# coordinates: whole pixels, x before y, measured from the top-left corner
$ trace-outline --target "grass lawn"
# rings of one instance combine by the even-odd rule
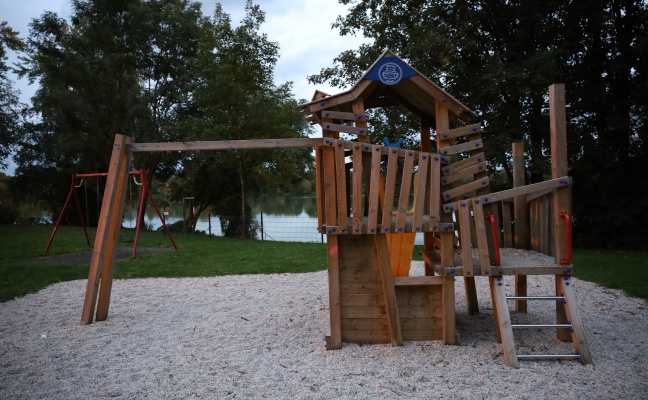
[[[159,248],[169,250],[116,261],[114,278],[184,277],[215,276],[233,274],[254,274],[311,272],[326,269],[326,244],[310,243],[259,241],[222,238],[209,239],[206,235],[176,234],[174,238],[179,248],[178,252],[174,251],[167,237],[159,232],[142,232],[138,248]],[[88,278],[88,265],[54,265],[40,261],[37,257],[92,251],[87,245],[81,227],[60,227],[49,252],[45,254],[44,249],[52,230],[53,225],[0,225],[0,302],[37,291],[56,282]],[[588,250],[574,250],[573,260],[577,277],[609,287],[625,290],[629,295],[648,299],[648,252]],[[131,239],[135,236],[133,230],[122,230],[122,238]],[[121,243],[121,247],[132,248],[132,243]],[[420,260],[417,246],[414,258]],[[94,237],[94,230],[90,230],[90,237]]]

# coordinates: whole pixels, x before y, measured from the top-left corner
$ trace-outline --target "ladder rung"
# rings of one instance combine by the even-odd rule
[[[527,325],[511,325],[512,328],[570,328],[573,326],[570,324],[531,324]]]
[[[578,355],[571,354],[567,354],[559,355],[561,354],[554,355],[542,354],[539,354],[535,355],[517,355],[518,360],[522,360],[541,359],[577,359],[581,356]]]
[[[507,296],[507,300],[564,300],[564,296]]]

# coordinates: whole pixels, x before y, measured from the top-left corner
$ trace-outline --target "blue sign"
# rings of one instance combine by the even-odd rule
[[[403,78],[407,78],[416,75],[416,71],[403,61],[396,57],[384,57],[378,61],[378,63],[366,74],[365,79],[370,80],[379,81],[387,85],[394,85],[400,82]]]

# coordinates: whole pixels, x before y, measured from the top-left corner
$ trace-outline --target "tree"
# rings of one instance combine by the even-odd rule
[[[432,79],[440,83],[477,113],[483,121],[487,155],[493,169],[503,167],[510,183],[509,152],[511,140],[525,140],[528,155],[529,182],[540,181],[548,171],[548,119],[545,111],[547,86],[555,82],[566,81],[570,111],[569,142],[572,170],[576,179],[574,192],[575,232],[580,245],[642,246],[646,246],[648,234],[639,198],[645,198],[646,185],[641,185],[636,197],[624,195],[623,190],[599,192],[622,181],[625,188],[635,186],[633,171],[646,170],[647,111],[646,74],[648,6],[644,0],[609,0],[593,3],[581,0],[536,2],[532,1],[465,1],[411,0],[396,2],[389,0],[363,1],[339,0],[351,7],[347,16],[338,18],[335,25],[343,35],[361,32],[374,42],[342,53],[334,61],[334,65],[309,78],[313,83],[328,82],[342,86],[354,81],[385,48],[390,48]],[[620,200],[629,214],[627,218],[611,217]],[[608,233],[612,226],[623,233],[610,240]],[[394,123],[379,125],[385,132]],[[398,121],[393,115],[380,121]]]
[[[6,64],[7,58],[7,50],[22,51],[25,49],[25,43],[18,37],[18,33],[9,27],[7,22],[4,21],[0,23],[0,169],[5,169],[8,165],[8,157],[17,141],[20,124],[20,106],[18,98],[18,92],[14,90],[7,74],[12,68]]]
[[[27,67],[22,71],[32,82],[37,80],[39,87],[32,101],[34,121],[27,124],[17,157],[17,177],[25,190],[54,210],[62,204],[71,173],[107,171],[111,147],[116,133],[128,134],[140,141],[158,141],[174,139],[167,127],[176,121],[176,107],[181,101],[189,81],[185,64],[196,52],[201,16],[199,3],[183,0],[128,0],[117,2],[109,0],[73,0],[70,23],[50,11],[32,21],[28,47]],[[146,170],[150,182],[157,173],[170,174],[177,163],[178,156],[155,155],[136,158],[133,164]]]
[[[196,78],[189,105],[192,115],[177,128],[190,133],[192,140],[231,140],[298,137],[304,137],[309,133],[308,126],[297,110],[297,102],[292,98],[290,82],[277,86],[273,82],[273,71],[278,58],[278,45],[259,32],[265,16],[259,6],[248,1],[245,8],[246,14],[239,26],[233,28],[230,17],[218,3],[213,16],[204,26],[199,52],[191,64],[192,75]],[[249,211],[249,196],[272,187],[288,188],[300,182],[314,162],[309,149],[270,149],[255,151],[250,150],[191,154],[184,159],[175,192],[177,199],[184,196],[195,197],[197,211],[188,225],[193,226],[200,213],[211,207],[220,218],[226,236],[250,237],[252,221]]]

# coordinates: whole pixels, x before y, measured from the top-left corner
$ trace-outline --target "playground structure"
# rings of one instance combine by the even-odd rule
[[[505,364],[518,368],[518,359],[537,358],[577,359],[585,365],[592,362],[570,279],[572,274],[570,216],[571,178],[567,176],[566,129],[564,86],[558,83],[549,87],[552,180],[525,186],[521,144],[513,144],[515,180],[513,189],[490,194],[481,128],[473,112],[391,52],[386,50],[350,90],[331,96],[317,90],[312,101],[300,106],[307,120],[322,127],[322,139],[279,139],[167,143],[134,143],[129,136],[116,135],[90,270],[81,323],[92,323],[96,306],[96,321],[107,319],[115,250],[130,154],[145,151],[219,150],[283,147],[315,147],[316,163],[318,231],[327,235],[330,324],[327,348],[340,350],[343,342],[401,344],[406,340],[442,340],[447,344],[460,344],[455,324],[455,277],[463,277],[470,313],[478,312],[475,278],[489,279],[498,342],[502,343]],[[403,149],[369,143],[366,109],[401,105],[420,118],[421,149]],[[518,355],[514,345],[513,328],[555,328],[558,340],[572,342],[577,354]],[[507,301],[515,299],[515,310],[526,313],[526,301],[544,301],[556,307],[556,324],[512,325]],[[500,258],[499,243],[524,249],[531,247],[552,257],[553,262],[532,265]],[[424,235],[425,276],[407,276],[411,254],[408,238],[417,233]],[[556,292],[541,296],[526,296],[527,275],[549,275],[555,278]],[[507,296],[501,279],[507,275],[515,275],[515,296]],[[511,202],[515,224],[511,230]]]
[[[77,189],[85,184],[85,180],[89,178],[98,178],[108,176],[108,173],[91,173],[87,174],[72,174],[71,185],[68,195],[44,251],[48,252],[59,227],[66,213],[71,200],[74,199],[81,225],[83,229],[87,244],[90,246],[90,240],[83,215],[81,203],[78,196]],[[138,243],[142,219],[141,217],[144,211],[144,207],[147,197],[151,202],[162,224],[163,228],[168,236],[175,250],[178,249],[153,197],[150,192],[146,178],[145,170],[138,170],[136,171],[130,171],[129,174],[137,186],[141,186],[141,192],[137,217],[135,237],[133,241],[133,248],[131,257],[136,257]],[[139,175],[140,181],[135,180]],[[86,194],[86,203],[87,201],[87,192]]]

